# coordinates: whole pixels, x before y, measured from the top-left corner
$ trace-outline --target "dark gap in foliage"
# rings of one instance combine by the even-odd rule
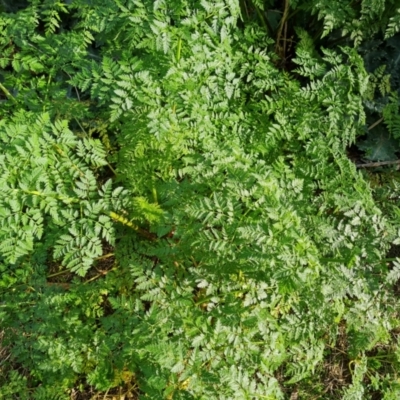
[[[17,12],[25,9],[29,6],[30,2],[29,0],[1,0],[0,3],[0,12],[13,13],[17,13]]]

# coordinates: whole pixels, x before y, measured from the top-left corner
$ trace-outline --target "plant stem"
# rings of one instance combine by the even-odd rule
[[[114,253],[108,253],[108,254],[95,258],[95,260],[101,260],[109,258],[115,255]]]
[[[289,14],[289,9],[290,5],[289,0],[284,0],[284,9],[283,13],[278,29],[276,40],[276,51],[281,58],[282,59],[286,58],[285,57],[286,41],[287,40],[286,36],[282,38],[282,32],[284,31],[285,25],[287,22]],[[284,40],[283,55],[282,52],[282,48],[280,44],[281,40]]]
[[[46,197],[52,197],[64,202],[67,204],[74,203],[78,203],[80,199],[61,196],[53,193],[45,193],[34,190],[33,190],[14,189],[14,191],[21,191],[27,194],[30,194],[35,196]]]
[[[62,275],[67,273],[71,273],[71,271],[69,270],[64,270],[60,271],[56,273],[49,275],[47,275],[47,278],[51,278]]]
[[[266,32],[270,34],[269,29],[264,17],[259,8],[255,5],[254,4],[255,9],[260,20],[266,31]]]
[[[113,271],[117,269],[118,268],[114,267],[109,270],[108,270],[103,273],[98,274],[84,282],[86,284],[91,282],[97,279],[106,275],[111,271]]]
[[[110,212],[109,215],[114,221],[117,221],[139,233],[140,235],[152,241],[156,240],[156,235],[141,228],[124,217],[115,213],[116,212]]]
[[[369,163],[359,164],[356,164],[357,169],[358,168],[362,168],[377,167],[388,165],[393,165],[400,164],[400,160],[394,160],[392,161],[373,162]]]
[[[383,121],[383,117],[381,118],[374,123],[370,126],[369,125],[368,130],[371,130]]]
[[[181,55],[182,42],[182,38],[179,38],[178,40],[177,51],[176,58],[179,63]]]
[[[11,94],[5,86],[3,86],[0,82],[0,88],[6,96],[9,99],[15,104],[19,103],[17,101]]]

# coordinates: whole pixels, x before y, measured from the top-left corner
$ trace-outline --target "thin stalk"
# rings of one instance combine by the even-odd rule
[[[110,212],[109,215],[114,221],[117,221],[126,226],[134,230],[142,236],[152,241],[156,240],[156,235],[141,228],[126,218],[113,212]]]
[[[158,204],[158,200],[157,191],[154,185],[153,184],[152,191],[154,203]]]
[[[82,131],[84,133],[85,137],[89,137],[88,133],[86,131],[80,123],[78,119],[75,116],[74,119],[77,123]]]
[[[47,102],[48,101],[49,89],[50,84],[52,76],[51,75],[51,71],[48,77],[47,86],[47,88],[45,98],[45,102]],[[42,111],[45,111],[45,107],[47,106],[44,106],[44,110]]]
[[[286,58],[287,41],[287,20],[284,25],[284,38],[283,53]]]
[[[176,58],[179,63],[181,56],[182,42],[182,38],[179,37],[178,41],[177,50]]]
[[[369,125],[368,130],[371,130],[383,121],[383,117],[381,118],[370,126]]]
[[[77,123],[84,134],[84,135],[86,138],[90,137],[90,136],[84,128],[80,123],[78,119],[75,116],[74,118],[76,122]],[[117,174],[113,167],[106,161],[108,166],[115,176],[117,175]]]
[[[84,282],[84,284],[86,284],[91,282],[97,279],[106,275],[111,271],[113,271],[117,269],[118,268],[114,267],[110,269],[103,273],[101,273],[91,278]]]
[[[77,170],[79,174],[80,174],[83,178],[84,174],[79,168],[79,167],[72,162],[67,154],[65,154],[63,150],[56,144],[53,144],[53,145],[58,153],[62,156],[66,158],[70,161],[71,161],[72,167]]]
[[[108,253],[108,254],[95,258],[95,260],[101,260],[109,258],[115,255],[114,253]]]
[[[250,17],[248,9],[246,3],[246,1],[243,1],[242,3],[244,7],[247,17],[247,19],[248,21]],[[244,22],[244,21],[242,18],[243,22]]]
[[[107,397],[110,389],[107,389],[107,390],[104,395],[103,400],[105,400],[109,397]]]
[[[195,306],[197,306],[207,302],[213,298],[217,297],[219,296],[214,295],[210,295],[194,303]],[[242,290],[238,290],[229,292],[228,294],[233,295],[244,295],[245,290],[244,289]],[[270,289],[269,287],[268,289]]]
[[[117,173],[115,169],[107,162],[107,165],[115,176],[117,176]]]
[[[281,48],[280,43],[282,39],[286,42],[286,37],[282,38],[282,35],[285,25],[287,22],[289,14],[289,10],[290,6],[289,0],[285,0],[284,3],[284,11],[279,25],[278,30],[276,41],[276,51],[280,53]],[[279,54],[282,59],[284,59],[285,58],[285,54]]]
[[[76,86],[74,86],[75,91],[79,102],[81,101],[80,96],[78,90]],[[70,74],[66,71],[64,71],[69,77],[72,81],[72,78]]]
[[[0,88],[9,100],[10,99],[14,104],[18,104],[17,100],[15,99],[5,86],[3,86],[0,82]]]
[[[348,260],[337,258],[321,258],[320,260],[324,262],[342,263],[346,263]],[[395,261],[398,259],[396,258],[386,258],[379,261],[372,263],[372,265]]]
[[[255,4],[254,6],[258,16],[261,21],[261,22],[265,29],[268,34],[272,34],[271,33],[263,15],[261,12],[261,11]]]
[[[41,197],[52,197],[64,202],[68,204],[73,203],[78,203],[80,199],[74,198],[61,196],[56,194],[45,193],[34,190],[12,189],[15,191],[21,191],[27,194],[29,194]]]
[[[34,305],[37,303],[35,302],[19,302],[18,305]],[[7,304],[0,304],[0,307],[11,307]]]
[[[363,168],[378,167],[388,165],[393,165],[400,164],[400,160],[394,160],[392,161],[373,162],[369,163],[359,164],[356,164],[357,169],[358,168]]]
[[[368,360],[375,359],[381,359],[379,360],[386,359],[387,359],[392,355],[388,354],[381,354],[383,355],[368,356]],[[392,363],[394,361],[387,361],[388,363]]]
[[[63,270],[61,271],[60,271],[56,273],[49,275],[47,275],[47,278],[51,278],[62,275],[68,273],[72,272],[69,270]]]

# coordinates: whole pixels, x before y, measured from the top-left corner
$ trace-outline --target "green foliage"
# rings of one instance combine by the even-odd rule
[[[387,1],[383,0],[366,0],[355,3],[344,3],[333,1],[322,0],[318,1],[310,1],[309,6],[314,12],[318,12],[318,18],[324,20],[323,32],[323,36],[327,35],[337,28],[342,29],[344,34],[348,34],[357,46],[362,41],[379,32],[385,32],[386,37],[393,36],[398,30],[398,18],[393,15],[398,13],[397,5],[396,1],[392,0]]]
[[[394,153],[400,149],[396,141],[391,137],[389,135],[387,131],[379,127],[374,130],[374,132],[369,131],[365,140],[359,142],[358,146],[361,150],[365,151],[365,159],[373,161],[392,161],[396,159],[396,154]]]
[[[375,103],[378,90],[390,99],[381,108],[391,136],[398,138],[398,104],[383,68],[367,72],[362,56],[345,40],[337,42],[337,31],[346,29],[356,44],[369,35],[393,30],[392,1],[365,0],[344,6],[338,1],[283,2],[278,14],[274,2],[161,0],[101,1],[72,0],[67,2],[33,1],[1,13],[1,76],[2,104],[0,126],[0,324],[2,331],[0,350],[8,353],[7,361],[0,361],[0,398],[65,399],[89,386],[104,392],[123,386],[128,392],[137,386],[140,398],[164,399],[284,399],[297,392],[305,398],[394,398],[398,395],[399,343],[398,261],[387,260],[388,249],[398,242],[399,213],[396,203],[384,204],[347,156],[346,150],[364,130],[367,119],[365,100]],[[338,347],[347,370],[342,386],[333,388],[324,375],[329,354]],[[380,146],[387,154],[373,155],[373,160],[388,158],[389,147]],[[399,185],[390,188],[391,199],[398,200]],[[292,48],[288,47],[291,20],[294,26]]]
[[[396,139],[400,139],[400,125],[399,104],[398,97],[397,93],[392,93],[389,98],[389,102],[383,110],[383,114],[384,120],[390,134]]]
[[[101,188],[97,188],[96,170],[102,166],[106,165],[104,149],[98,140],[89,138],[78,139],[68,127],[67,121],[56,121],[52,124],[48,113],[36,117],[32,114],[20,113],[12,119],[2,120],[0,126],[1,147],[7,151],[0,159],[2,196],[0,200],[1,218],[0,243],[0,251],[5,263],[15,264],[25,257],[32,254],[37,261],[46,260],[49,249],[54,248],[54,259],[62,259],[62,265],[83,276],[92,264],[94,259],[102,254],[101,239],[114,244],[114,229],[108,212],[112,209],[118,209],[118,189],[112,190],[110,181],[105,182]]]
[[[397,9],[395,13],[390,19],[385,35],[385,39],[386,38],[393,36],[396,33],[400,31],[400,9]]]
[[[392,161],[397,158],[395,153],[399,153],[400,147],[400,123],[398,109],[399,107],[398,96],[400,92],[400,78],[398,64],[400,60],[400,37],[398,34],[386,40],[374,38],[368,41],[361,47],[360,51],[363,56],[367,70],[370,74],[369,83],[364,102],[367,112],[367,120],[371,124],[366,137],[358,142],[358,147],[366,151],[365,158],[373,160],[388,160]],[[384,124],[378,125],[383,120]]]

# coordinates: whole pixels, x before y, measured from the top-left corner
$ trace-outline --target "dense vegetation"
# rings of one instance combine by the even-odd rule
[[[400,149],[400,118],[399,114],[400,10],[397,0],[192,0],[0,0],[0,399],[308,399],[400,399],[400,237],[400,177],[396,167]]]

